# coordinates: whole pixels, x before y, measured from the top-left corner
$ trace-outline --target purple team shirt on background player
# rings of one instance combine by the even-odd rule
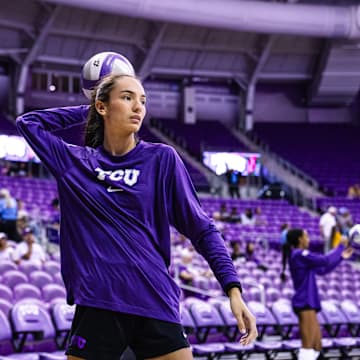
[[[170,254],[170,240],[169,223],[190,239],[197,251],[205,257],[224,290],[240,285],[237,275],[220,234],[202,209],[184,164],[173,148],[163,144],[154,144],[140,141],[134,149],[122,156],[112,156],[101,146],[96,149],[68,144],[51,133],[58,130],[70,128],[86,121],[89,106],[78,106],[65,108],[34,111],[17,118],[17,124],[20,132],[57,180],[61,210],[60,238],[62,271],[69,303],[101,308],[179,323],[179,288],[169,274]]]
[[[306,249],[293,249],[291,255],[289,263],[290,265],[290,270],[295,290],[295,294],[292,300],[293,307],[299,309],[309,307],[318,311],[322,310],[316,282],[316,275],[323,275],[333,270],[342,260],[342,253],[345,249],[344,245],[340,245],[326,255],[313,253]]]

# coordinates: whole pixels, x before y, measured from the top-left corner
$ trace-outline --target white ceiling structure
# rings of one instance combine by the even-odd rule
[[[0,23],[0,61],[10,62],[18,67],[17,93],[24,92],[28,73],[31,68],[37,68],[79,73],[83,63],[95,53],[109,50],[119,52],[127,56],[141,77],[182,77],[191,76],[234,80],[245,89],[259,82],[310,82],[313,103],[333,103],[348,104],[359,90],[360,78],[360,1],[317,0],[313,1],[290,0],[284,1],[200,0],[123,0],[119,1],[71,0],[15,0],[9,1],[1,0]]]

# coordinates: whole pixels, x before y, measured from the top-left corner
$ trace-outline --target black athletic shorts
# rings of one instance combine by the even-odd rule
[[[70,355],[82,358],[88,360],[119,360],[121,355],[128,345],[136,355],[137,360],[141,360],[167,354],[180,349],[185,348],[190,346],[183,328],[180,324],[134,315],[122,313],[101,309],[77,305],[70,333],[66,350],[66,355]]]
[[[308,310],[314,310],[315,312],[319,312],[320,310],[321,309],[314,308],[307,305],[306,306],[300,307],[293,307],[293,310],[298,316],[300,312]]]

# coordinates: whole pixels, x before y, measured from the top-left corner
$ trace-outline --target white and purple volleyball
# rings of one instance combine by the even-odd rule
[[[350,246],[355,250],[358,252],[360,252],[360,224],[356,224],[350,229],[349,234]]]
[[[101,78],[112,73],[117,74],[121,74],[135,76],[135,72],[133,67],[129,60],[124,56],[118,53],[114,52],[102,52],[92,56],[84,65],[81,73],[82,89],[85,95],[89,99],[91,99],[91,94],[93,89],[97,84]]]

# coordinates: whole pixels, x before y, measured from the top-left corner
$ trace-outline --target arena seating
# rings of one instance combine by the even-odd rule
[[[271,151],[283,157],[304,172],[315,179],[328,192],[337,195],[346,195],[349,186],[360,182],[360,163],[354,160],[354,156],[360,152],[360,145],[358,140],[360,129],[349,124],[330,124],[262,123],[256,123],[253,132],[261,142],[267,145]]]
[[[215,150],[232,151],[230,150],[242,151],[247,150],[247,147],[236,138],[221,122],[201,120],[195,123],[197,124],[185,124],[178,121],[163,119],[153,119],[153,123],[165,134],[171,138],[185,149],[192,155],[201,160],[202,152],[205,150]],[[202,141],[199,141],[199,134],[201,137]]]
[[[257,263],[252,261],[236,260],[235,266],[243,284],[244,296],[253,312],[257,315],[260,335],[257,342],[247,347],[241,347],[238,343],[239,336],[234,319],[230,315],[229,303],[221,300],[222,291],[214,277],[201,276],[193,283],[200,290],[208,291],[217,297],[210,299],[204,297],[182,298],[182,321],[193,347],[194,356],[211,359],[231,354],[239,358],[245,358],[254,353],[262,353],[269,358],[288,352],[292,357],[296,352],[298,340],[297,320],[292,312],[289,302],[293,293],[293,288],[290,279],[285,283],[280,282],[281,258],[279,247],[280,225],[285,222],[308,229],[314,251],[321,251],[323,245],[318,232],[318,217],[303,211],[283,200],[244,200],[201,198],[202,207],[210,215],[219,210],[221,204],[225,202],[228,208],[236,206],[241,214],[246,208],[261,208],[261,224],[252,226],[247,225],[224,223],[222,229],[226,245],[230,249],[230,242],[239,241],[243,248],[247,242],[255,243],[256,255],[267,268],[267,272],[259,269]],[[55,352],[64,347],[74,312],[74,308],[65,304],[65,291],[60,272],[59,257],[54,253],[43,265],[23,264],[17,265],[11,262],[0,262],[0,324],[1,328],[0,335],[0,359],[35,359],[56,360],[65,359],[64,355]],[[360,271],[344,261],[335,271],[318,279],[319,291],[323,300],[331,300],[330,304],[336,305],[336,320],[334,313],[328,314],[326,304],[320,316],[324,337],[324,344],[328,351],[337,351],[341,354],[351,353],[360,347],[360,299]],[[53,213],[48,203],[57,193],[53,182],[41,180],[12,178],[11,181],[4,181],[8,187],[20,193],[24,195],[26,207],[38,196],[38,202],[45,210],[48,217]],[[195,254],[192,265],[203,270],[208,268],[206,262],[200,255]],[[181,247],[173,246],[173,264],[178,264],[181,257]],[[44,327],[45,332],[35,328],[23,328],[29,321],[32,325],[36,323]],[[173,228],[172,233],[175,242],[181,237]],[[48,198],[44,197],[41,189],[43,185]],[[17,349],[23,349],[25,353],[13,353]]]
[[[334,206],[338,208],[343,207],[347,208],[351,214],[353,219],[353,223],[356,224],[356,223],[360,223],[360,199],[349,199],[343,196],[333,196],[335,197],[318,198],[316,202],[319,209],[325,210],[330,206]]]

